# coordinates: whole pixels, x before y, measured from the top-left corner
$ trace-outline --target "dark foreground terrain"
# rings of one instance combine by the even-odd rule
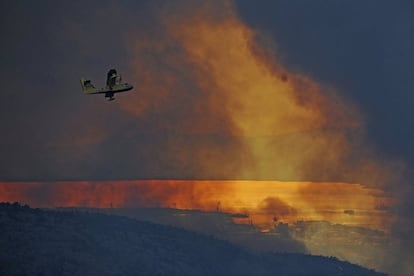
[[[16,204],[0,203],[0,275],[288,275],[386,275],[332,258],[287,253],[261,254],[252,253],[226,242],[203,235],[168,226],[155,224],[117,216],[77,211],[58,211],[34,209]]]

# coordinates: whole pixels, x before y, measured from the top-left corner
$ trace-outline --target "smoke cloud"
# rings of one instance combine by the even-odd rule
[[[136,123],[127,130],[137,141],[131,150],[136,150],[136,156],[144,153],[135,147],[150,147],[141,137],[145,135],[153,136],[158,146],[149,152],[145,160],[153,158],[151,173],[138,169],[144,178],[249,179],[270,179],[296,181],[340,181],[355,182],[383,188],[397,176],[403,165],[393,161],[386,162],[380,159],[365,137],[363,120],[357,108],[326,85],[317,83],[303,73],[289,71],[278,58],[269,39],[263,39],[266,35],[245,25],[237,14],[233,2],[229,1],[218,3],[209,1],[197,2],[179,1],[152,7],[149,20],[153,26],[148,29],[139,27],[130,34],[133,40],[128,47],[130,58],[130,69],[128,73],[136,87],[127,100],[119,101],[119,108],[134,119]]]
[[[270,48],[275,45],[263,39],[263,34],[245,25],[235,12],[232,2],[215,3],[207,2],[192,4],[181,2],[166,5],[154,16],[159,28],[157,32],[149,34],[143,31],[137,36],[137,40],[130,48],[132,59],[131,73],[135,83],[142,84],[131,100],[120,105],[121,109],[138,118],[149,118],[151,129],[161,129],[168,134],[168,155],[179,168],[186,168],[184,175],[210,179],[270,179],[294,181],[339,181],[359,183],[369,187],[381,188],[397,196],[401,189],[405,168],[403,162],[383,158],[365,136],[365,122],[357,108],[349,101],[336,93],[334,88],[316,82],[302,73],[288,70]],[[314,188],[312,184],[302,189],[303,194],[311,192]],[[316,208],[315,202],[304,196],[303,201]],[[203,135],[207,140],[194,139],[195,135]],[[336,198],[331,194],[326,194],[326,198]]]

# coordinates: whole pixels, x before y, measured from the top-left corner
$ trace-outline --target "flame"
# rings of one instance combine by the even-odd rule
[[[264,227],[272,226],[275,221],[292,222],[300,220],[326,220],[336,223],[367,225],[373,228],[386,229],[389,222],[390,217],[377,209],[380,204],[389,206],[393,205],[393,199],[380,189],[367,188],[357,184],[265,181],[200,181],[178,180],[139,180],[135,181],[77,182],[0,182],[0,201],[12,202],[16,201],[28,204],[34,207],[61,207],[78,206],[102,208],[119,207],[158,207],[184,209],[194,209],[208,211],[218,211],[247,214],[254,224]],[[353,210],[356,214],[351,216],[343,210]],[[242,223],[249,223],[249,220],[237,220]]]

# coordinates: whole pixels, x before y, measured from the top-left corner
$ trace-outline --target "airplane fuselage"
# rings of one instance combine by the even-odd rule
[[[99,93],[105,93],[105,97],[108,98],[109,98],[110,101],[114,100],[116,98],[113,97],[115,93],[127,92],[133,89],[133,86],[127,83],[123,83],[121,84],[114,86],[116,87],[111,87],[101,88],[102,92],[96,92]]]
[[[96,92],[88,93],[89,94],[109,93],[114,93],[112,94],[123,92],[125,92],[133,89],[133,86],[127,83],[121,83],[123,84],[116,85],[112,87],[107,87],[101,88],[96,90]]]

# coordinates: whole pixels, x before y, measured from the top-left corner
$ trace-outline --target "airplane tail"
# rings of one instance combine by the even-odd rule
[[[91,93],[95,91],[95,87],[94,86],[91,82],[90,80],[86,80],[85,78],[81,78],[80,81],[82,88],[83,92],[86,94],[87,94]]]

